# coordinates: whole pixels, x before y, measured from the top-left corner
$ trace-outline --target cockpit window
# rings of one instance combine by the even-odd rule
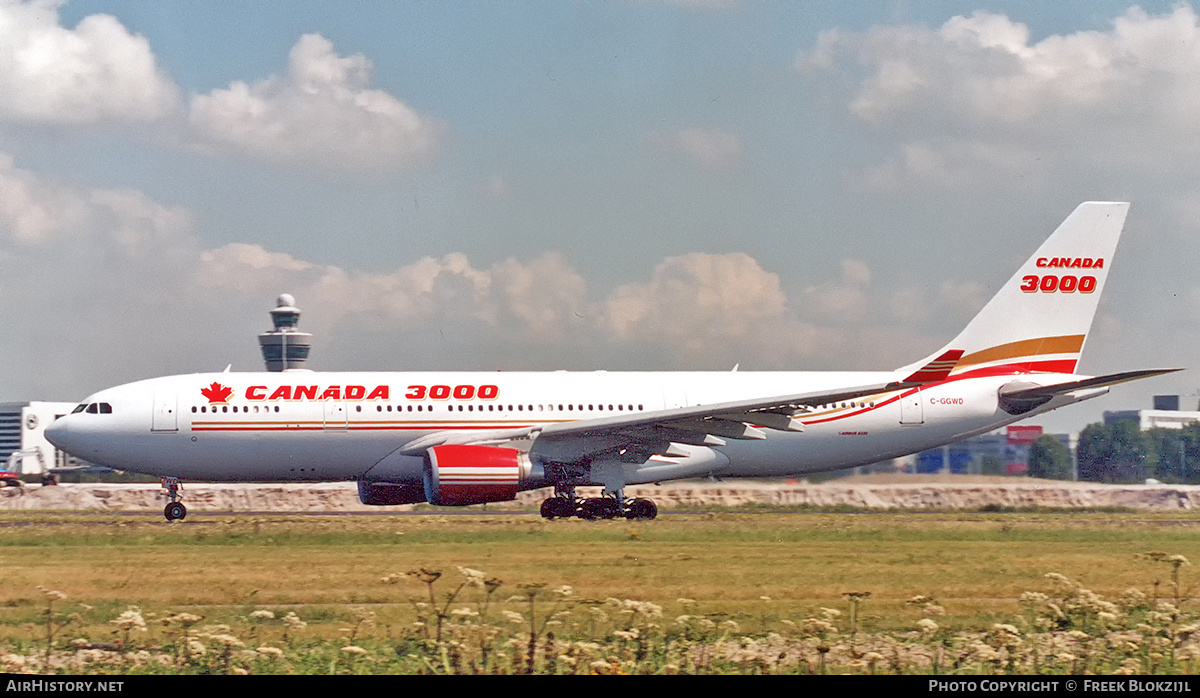
[[[98,403],[99,409],[99,413],[104,414],[112,414],[112,408],[109,403]]]
[[[112,414],[112,408],[110,403],[85,403],[77,406],[72,412],[72,414],[83,412],[90,414]]]
[[[91,403],[86,407],[86,412],[90,414],[94,414],[98,413],[98,407],[97,403]]]
[[[81,403],[77,407],[73,409],[72,414],[83,412],[86,408],[88,404]]]

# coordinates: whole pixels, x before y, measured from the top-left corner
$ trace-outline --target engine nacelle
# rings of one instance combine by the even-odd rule
[[[422,483],[418,482],[395,483],[391,482],[374,482],[358,480],[358,495],[361,502],[366,505],[381,506],[423,503],[427,501]]]
[[[522,484],[529,479],[532,469],[528,455],[515,449],[489,446],[467,445],[442,445],[428,449],[424,477],[425,497],[429,503],[444,506],[462,506],[482,503],[514,500]]]

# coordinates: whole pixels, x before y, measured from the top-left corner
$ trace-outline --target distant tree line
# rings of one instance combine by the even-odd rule
[[[1031,445],[1028,455],[1029,476],[1046,479],[1071,480],[1073,476],[1070,450],[1056,438],[1049,435],[1042,435]]]
[[[1076,454],[1080,480],[1109,483],[1127,483],[1142,482],[1150,478],[1173,484],[1200,484],[1200,423],[1192,423],[1181,429],[1169,429],[1159,428],[1142,431],[1136,422],[1129,420],[1119,420],[1111,425],[1091,424],[1080,433]],[[1035,452],[1039,443],[1046,439],[1058,442],[1051,437],[1043,436],[1030,450],[1030,474],[1033,475]],[[1039,469],[1051,459],[1045,453],[1038,453]],[[1069,454],[1067,460],[1069,478]]]

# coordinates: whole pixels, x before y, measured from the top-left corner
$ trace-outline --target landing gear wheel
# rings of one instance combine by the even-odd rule
[[[576,506],[573,498],[558,497],[556,496],[547,499],[543,501],[540,512],[542,517],[547,519],[564,518],[569,518],[575,515],[576,511]]]
[[[42,486],[57,486],[59,483],[59,477],[53,473],[43,475],[42,480]]]
[[[579,509],[579,517],[588,520],[595,520],[603,518],[607,518],[605,500],[601,498],[586,498],[583,502]]]
[[[627,519],[634,520],[634,519],[649,520],[656,518],[657,514],[657,506],[652,500],[643,498],[636,498],[629,501],[627,506],[625,515]]]
[[[173,477],[164,477],[161,482],[162,486],[167,492],[167,497],[169,502],[164,509],[164,516],[168,521],[181,520],[186,516],[187,511],[185,506],[179,501],[180,497],[179,492],[181,488],[179,480]]]
[[[621,505],[619,500],[607,497],[597,497],[595,498],[589,498],[584,500],[579,512],[579,517],[589,520],[618,518],[622,516]]]

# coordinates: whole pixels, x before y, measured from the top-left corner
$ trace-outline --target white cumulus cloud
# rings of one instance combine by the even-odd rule
[[[474,267],[465,254],[452,253],[439,258],[426,257],[389,273],[366,273],[306,262],[286,253],[271,252],[256,244],[235,243],[202,253],[193,278],[197,287],[232,288],[264,297],[284,290],[303,300],[309,314],[330,318],[354,317],[366,322],[380,322],[400,330],[448,319],[457,322],[469,321],[503,334],[533,334],[547,341],[561,335],[571,321],[572,313],[585,303],[586,283],[561,255],[549,252],[527,263],[511,258],[484,269]]]
[[[7,154],[0,154],[0,239],[7,239],[26,245],[37,244],[56,236],[84,216],[82,203],[71,196],[45,186],[30,172],[16,167],[12,157]]]
[[[285,161],[321,161],[348,167],[371,167],[413,164],[426,158],[435,150],[445,125],[430,117],[423,115],[386,92],[372,88],[372,63],[361,54],[347,57],[337,55],[331,42],[316,33],[302,36],[290,52],[288,73],[251,84],[239,81],[226,88],[191,97],[189,122],[196,135],[208,144],[246,151]]]
[[[11,155],[0,153],[0,240],[9,240],[23,246],[37,246],[63,241],[75,244],[88,242],[119,251],[128,256],[139,256],[164,246],[173,246],[188,235],[191,225],[191,215],[186,211],[157,204],[141,193],[126,189],[98,189],[83,191],[56,183],[16,166]]]
[[[1191,171],[1200,149],[1200,122],[1194,117],[1200,107],[1200,18],[1190,6],[1182,5],[1155,16],[1135,7],[1113,21],[1107,30],[1051,35],[1034,42],[1027,26],[1004,15],[982,12],[952,18],[936,29],[906,25],[881,26],[858,34],[832,30],[822,35],[814,48],[798,57],[797,66],[810,74],[846,69],[854,81],[845,108],[863,127],[897,139],[899,152],[864,173],[869,182],[889,189],[910,179],[949,189],[1000,174],[1015,174],[1032,167],[1120,166],[1138,171]]]
[[[181,102],[177,87],[159,68],[147,40],[130,32],[110,15],[89,15],[72,30],[61,26],[58,13],[60,2],[49,0],[32,1],[0,0],[0,119],[36,123],[77,124],[104,121],[142,121],[158,119],[174,113]]]

